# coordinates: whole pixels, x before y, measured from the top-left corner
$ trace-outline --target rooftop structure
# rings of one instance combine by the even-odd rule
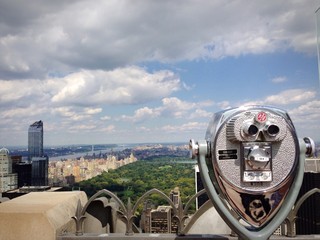
[[[130,240],[143,239],[149,240],[166,239],[229,239],[234,240],[238,239],[227,226],[212,205],[211,201],[207,201],[204,205],[191,216],[187,213],[191,202],[195,201],[195,197],[206,193],[203,190],[191,198],[189,202],[182,208],[181,205],[176,209],[173,201],[162,193],[154,188],[146,193],[132,206],[130,201],[126,204],[119,200],[116,195],[109,191],[105,190],[101,190],[88,200],[84,192],[79,191],[67,192],[32,192],[23,196],[7,201],[0,203],[0,239],[13,240],[25,239],[42,240],[95,240],[126,239]],[[158,194],[164,197],[168,203],[168,206],[161,206],[151,212],[156,214],[150,221],[153,230],[149,233],[143,233],[135,225],[133,221],[138,205],[149,198],[153,194]],[[304,239],[316,239],[320,237],[319,235],[290,235],[289,229],[294,226],[294,221],[291,221],[292,216],[288,216],[288,220],[285,224],[280,226],[279,230],[269,239],[288,239],[287,236],[296,237],[291,239],[295,240]],[[175,220],[175,231],[170,233],[168,224]],[[303,195],[300,199],[295,207],[300,208],[299,204],[303,203],[307,195]],[[309,193],[309,195],[320,194],[320,189]],[[296,217],[296,212],[300,209],[293,209],[292,214]],[[159,213],[165,216],[159,218]]]

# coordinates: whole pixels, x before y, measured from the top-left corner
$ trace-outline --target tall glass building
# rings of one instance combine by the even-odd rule
[[[40,119],[40,121],[38,121],[29,126],[28,133],[28,143],[29,161],[33,160],[32,159],[32,157],[41,157],[44,155],[43,152],[43,123]]]
[[[48,157],[46,156],[42,156],[44,157],[33,157],[32,160],[32,178],[31,180],[32,186],[47,186],[48,184]]]
[[[32,165],[31,180],[31,184],[34,186],[44,186],[48,185],[48,156],[44,156],[43,145],[43,122],[40,120],[30,125],[28,132],[28,143],[29,161],[31,161]]]

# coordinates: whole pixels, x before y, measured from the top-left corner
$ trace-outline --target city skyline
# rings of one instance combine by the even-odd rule
[[[212,113],[231,107],[247,104],[271,105],[287,110],[300,138],[307,136],[320,141],[320,107],[316,31],[316,11],[320,4],[320,0],[281,2],[233,1],[229,2],[204,0],[201,5],[196,0],[181,1],[97,1],[93,3],[87,0],[76,1],[42,2],[26,6],[15,1],[0,0],[0,132],[0,146],[26,146],[28,142],[28,126],[33,122],[41,120],[45,123],[44,146],[76,144],[188,142],[190,138],[203,139]]]

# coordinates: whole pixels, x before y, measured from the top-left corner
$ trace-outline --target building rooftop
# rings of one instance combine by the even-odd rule
[[[219,239],[238,239],[226,224],[215,209],[209,200],[197,210],[194,214],[190,215],[188,210],[191,204],[175,206],[171,200],[167,198],[168,206],[160,206],[156,209],[159,211],[171,212],[171,213],[177,227],[177,233],[142,233],[132,220],[136,214],[138,203],[132,206],[130,200],[125,204],[113,193],[105,189],[98,192],[92,197],[89,200],[83,191],[53,192],[56,189],[52,187],[51,192],[47,191],[39,192],[31,192],[20,197],[0,203],[0,230],[1,234],[0,239],[11,240],[27,239],[40,240],[65,240],[90,239],[94,240],[101,239],[123,239],[125,238],[130,240],[141,239],[151,240],[156,239]],[[289,220],[286,224],[282,224],[270,239],[286,239],[290,234],[291,224],[295,224],[295,221],[291,222]],[[142,203],[155,193],[164,196],[164,193],[156,189],[152,189],[139,198],[138,202]],[[298,235],[295,239],[320,239],[320,235],[310,234],[312,235]],[[195,197],[206,193],[204,189],[189,200],[195,201]],[[320,189],[314,189],[310,196],[316,194],[320,195]]]

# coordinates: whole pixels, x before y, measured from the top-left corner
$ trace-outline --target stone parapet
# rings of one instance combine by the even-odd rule
[[[72,234],[66,234],[68,235],[58,237],[57,240],[125,240],[123,239],[130,240],[237,240],[240,238],[227,235],[201,234],[180,235],[170,234],[153,234],[147,233],[141,234],[137,234],[130,236],[123,234],[85,234],[81,236],[76,236]],[[298,235],[294,238],[290,238],[283,236],[272,235],[269,239],[272,240],[292,240],[290,239],[299,240],[312,240],[319,239],[320,235]]]
[[[72,218],[75,214],[78,202],[79,200],[83,206],[87,201],[87,197],[85,193],[80,191],[75,191],[71,192],[33,192],[0,204],[0,240],[18,240],[22,239],[43,240],[55,240],[57,237],[65,232],[75,232],[75,224]]]

